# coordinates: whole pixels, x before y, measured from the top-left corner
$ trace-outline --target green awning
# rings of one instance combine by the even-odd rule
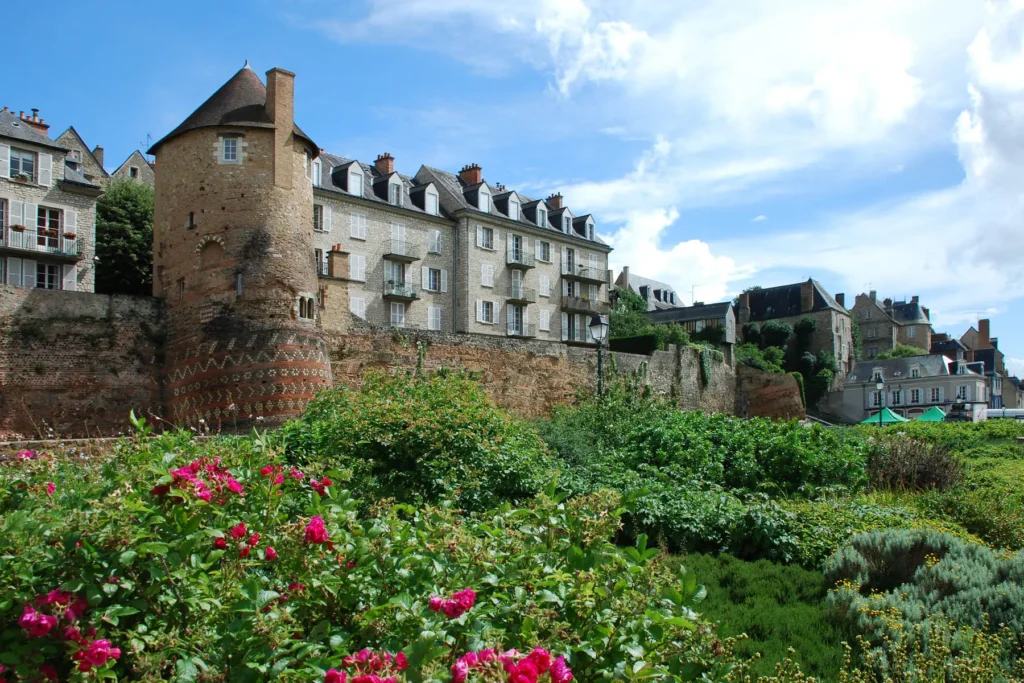
[[[946,415],[939,407],[934,406],[914,419],[918,421],[933,422],[944,422]]]
[[[881,420],[883,426],[888,424],[905,423],[910,421],[908,419],[900,416],[888,408],[883,408]],[[876,414],[867,418],[862,420],[860,424],[879,424],[879,417],[877,413]]]

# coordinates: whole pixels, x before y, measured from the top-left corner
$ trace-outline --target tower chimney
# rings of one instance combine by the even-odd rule
[[[845,293],[837,293],[834,298],[839,305],[845,309]]]
[[[104,166],[104,148],[98,145],[93,149],[92,153],[101,168]]]
[[[267,71],[267,89],[266,112],[274,124],[274,178],[276,186],[288,189],[292,188],[294,171],[290,144],[294,125],[294,73],[277,67]]]
[[[546,201],[552,208],[557,209],[561,209],[563,206],[563,198],[561,193],[556,193],[549,196]]]
[[[875,290],[870,290],[869,297],[872,302],[876,302],[877,298],[877,291]]]
[[[814,307],[814,286],[812,280],[809,279],[805,282],[801,283],[800,287],[801,307],[801,313],[807,313],[812,311]]]
[[[394,173],[394,158],[388,151],[383,154],[378,156],[375,161],[375,167],[379,174],[386,176]]]
[[[990,319],[981,319],[978,323],[978,341],[977,348],[982,349],[991,348],[990,337]]]
[[[459,176],[467,185],[475,185],[482,182],[482,169],[478,164],[473,163],[463,167],[460,171]]]

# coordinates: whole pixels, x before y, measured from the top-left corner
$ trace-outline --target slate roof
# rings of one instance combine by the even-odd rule
[[[937,340],[933,340],[929,351],[934,354],[942,354],[950,357],[955,358],[958,350],[966,352],[967,348],[963,343],[956,339]]]
[[[375,167],[358,161],[329,153],[323,152],[318,157],[321,164],[321,183],[318,189],[352,196],[340,182],[342,173],[347,173],[347,168],[356,163],[362,171],[363,177],[361,198],[385,205],[390,205],[388,200],[377,195],[374,190],[374,184],[379,180],[385,177],[377,171]],[[426,214],[426,210],[411,200],[414,194],[419,195],[414,179],[409,176],[397,173],[403,184],[403,197],[402,208],[416,212]],[[445,218],[444,205],[438,208],[441,216]],[[336,184],[333,171],[340,173]]]
[[[99,163],[94,154],[82,137],[74,127],[75,126],[69,126],[69,128],[57,138],[58,140],[65,135],[70,133],[72,135],[77,139],[84,149],[86,154],[88,154],[96,165],[101,171],[103,177],[109,177],[110,174],[108,174],[102,164]]]
[[[749,291],[750,321],[754,322],[799,315],[829,309],[848,314],[844,307],[838,304],[832,296],[824,290],[821,284],[811,278],[813,290],[813,300],[811,309],[807,311],[802,310],[801,297],[801,288],[804,283],[797,283]]]
[[[65,164],[64,175],[64,179],[60,182],[68,183],[94,189],[101,189],[101,186],[89,181],[80,170],[73,169]]]
[[[893,302],[888,313],[897,323],[904,324],[930,324],[929,316],[924,308],[918,302]]]
[[[488,183],[467,185],[458,175],[425,165],[420,168],[414,179],[417,184],[433,182],[438,191],[441,206],[450,216],[457,211],[470,211],[499,218],[533,228],[546,229],[563,236],[567,236],[551,222],[552,218],[570,208],[554,209],[544,200],[537,200],[515,191],[521,201],[520,211],[517,219],[510,218],[507,212],[507,203],[500,202],[506,206],[506,210],[502,210],[495,198],[506,197],[513,191],[507,188],[501,189]],[[492,211],[488,213],[481,212],[466,194],[474,196],[480,187],[486,184],[492,196]],[[584,221],[577,226],[574,219],[572,235],[590,244],[607,245],[595,233],[595,240],[586,240]],[[536,207],[543,202],[547,211],[548,225],[539,227],[531,217],[535,215]],[[586,218],[587,214],[578,218]]]
[[[671,308],[653,311],[648,314],[651,319],[657,322],[680,322],[702,320],[717,320],[726,318],[731,307],[732,302],[720,302],[722,303],[705,304],[685,307]]]
[[[154,154],[162,144],[186,132],[202,128],[228,125],[243,127],[274,128],[273,122],[266,111],[267,88],[256,73],[247,65],[240,70],[177,127],[150,147],[148,154]],[[310,144],[316,150],[316,144],[297,125],[293,125],[293,133]]]
[[[66,152],[68,150],[19,119],[18,115],[13,112],[0,110],[0,137],[5,137]]]
[[[675,293],[675,290],[669,285],[665,283],[638,275],[631,272],[628,275],[628,281],[621,284],[618,283],[622,278],[622,273],[616,281],[616,285],[620,287],[626,288],[640,296],[641,287],[648,287],[650,292],[647,302],[649,311],[672,309],[678,308],[675,305],[655,299],[654,294],[654,290],[658,289]],[[676,299],[679,300],[679,296],[676,292]]]
[[[882,368],[884,379],[887,383],[895,379],[906,380],[910,378],[910,371],[912,366],[918,366],[922,377],[948,376],[956,373],[956,361],[940,354],[931,354],[911,357],[882,360],[874,359],[863,360],[856,363],[846,381],[851,383],[856,382],[873,382],[873,372],[875,368]],[[976,371],[968,367],[964,374],[979,376]]]
[[[127,165],[134,159],[140,160],[150,168],[153,169],[154,165],[146,158],[140,150],[134,150],[114,172],[115,174]]]

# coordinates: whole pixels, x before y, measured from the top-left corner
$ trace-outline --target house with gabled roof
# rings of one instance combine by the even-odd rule
[[[71,126],[56,138],[56,143],[69,150],[66,159],[65,163],[85,177],[91,183],[98,185],[106,184],[110,176],[103,167],[103,148],[98,146],[91,150],[74,126]]]
[[[145,184],[152,187],[155,183],[155,172],[152,164],[139,150],[135,150],[129,156],[111,175],[112,178],[128,180]]]
[[[682,300],[669,284],[635,274],[631,272],[629,266],[624,266],[615,281],[615,288],[629,291],[643,298],[647,303],[648,311],[654,311],[679,307],[683,305]]]

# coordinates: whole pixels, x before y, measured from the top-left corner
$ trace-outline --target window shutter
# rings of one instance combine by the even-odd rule
[[[38,204],[25,203],[24,208],[24,225],[28,228],[34,230],[38,227]]]
[[[476,318],[477,322],[483,322],[482,311],[483,313],[483,304],[482,300],[476,300]]]
[[[19,200],[11,200],[9,204],[10,216],[8,220],[8,224],[11,225],[17,224],[24,225],[26,224],[23,216],[24,208],[24,202]]]
[[[535,242],[535,253],[534,251],[535,258],[540,259],[542,252],[541,243],[541,239],[536,239]]]
[[[569,286],[569,282],[562,278],[562,296],[569,296],[570,292]]]
[[[500,231],[494,228],[493,235],[493,240],[492,247],[496,249],[498,244],[500,243]]]
[[[514,309],[512,305],[506,305],[506,311],[507,333],[509,335],[513,334],[514,328]]]
[[[476,228],[477,237],[476,238],[476,247],[483,247],[483,227],[479,225]]]
[[[539,329],[542,331],[549,331],[549,323],[550,311],[546,310],[541,310],[539,314]]]
[[[582,336],[582,320],[583,316],[578,313],[575,317],[575,334],[574,339],[580,340]]]
[[[78,212],[74,210],[65,210],[64,215],[64,231],[77,232],[78,224]]]
[[[327,233],[331,232],[332,222],[332,211],[330,205],[324,204],[322,209],[323,213],[323,231]]]
[[[39,184],[48,187],[52,185],[52,155],[40,153],[38,157],[39,159]]]
[[[448,275],[447,270],[443,269],[441,271],[441,293],[447,293],[448,289]]]
[[[549,296],[550,292],[550,281],[549,276],[545,275],[541,275],[539,279],[539,287],[541,296]]]
[[[0,178],[10,178],[10,146],[6,144],[0,144]]]
[[[63,265],[63,289],[66,291],[76,291],[77,287],[77,265]]]
[[[23,259],[22,284],[23,287],[32,288],[36,286],[36,262],[28,259]]]
[[[10,257],[7,261],[7,284],[17,286],[21,286],[21,273],[22,261],[21,259]]]
[[[563,312],[561,314],[561,338],[563,341],[568,340],[569,326],[569,317],[567,313]]]
[[[487,282],[486,280],[487,264],[481,264],[481,269],[480,282],[481,286],[486,286]]]
[[[429,268],[425,266],[421,268],[422,288],[427,290],[429,287]]]
[[[568,248],[563,245],[561,250],[562,254],[562,272],[567,274],[567,266],[569,262],[568,255]]]

